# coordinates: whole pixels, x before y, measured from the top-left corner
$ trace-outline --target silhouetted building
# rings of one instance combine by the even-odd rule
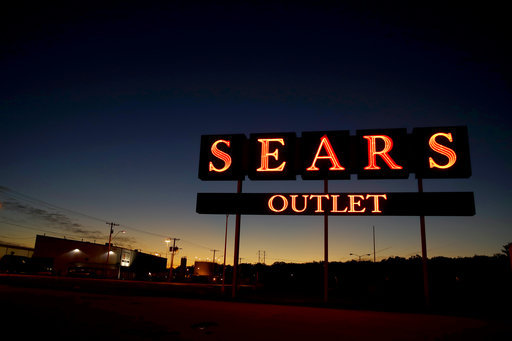
[[[101,244],[37,235],[33,257],[35,259],[50,260],[53,268],[57,275],[62,275],[92,277],[96,276],[108,278],[139,279],[152,279],[162,277],[165,273],[166,259],[152,255],[143,253],[137,250],[132,250],[111,245],[109,253],[108,244]]]
[[[194,265],[193,276],[194,281],[207,282],[217,282],[219,279],[219,274],[217,274],[218,267],[216,263],[212,262],[196,261]]]

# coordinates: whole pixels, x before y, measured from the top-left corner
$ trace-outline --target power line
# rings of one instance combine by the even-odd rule
[[[0,221],[0,223],[19,227],[32,230],[46,233],[56,235],[62,236],[66,237],[66,236],[75,238],[80,239],[84,239],[84,236],[80,236],[71,234],[60,233],[55,231],[50,231],[42,229],[14,223],[12,223],[5,221]],[[85,239],[93,239],[94,241],[94,237],[85,237]],[[20,238],[10,237],[12,239],[18,239]]]
[[[79,212],[52,204],[40,199],[35,198],[30,196],[13,190],[6,187],[0,186],[0,192],[6,192],[12,195],[21,197],[25,200],[31,201],[33,202],[37,202],[46,206],[54,209],[67,211],[71,213],[79,215],[90,219],[95,220],[102,222],[106,222],[106,219],[103,219]]]
[[[162,238],[166,238],[168,237],[162,234],[159,234],[151,232],[137,228],[129,226],[124,224],[120,224],[120,226],[130,230],[135,231],[137,232],[146,234],[151,235]]]
[[[107,220],[95,217],[88,214],[83,213],[73,210],[65,208],[25,194],[19,192],[3,186],[0,186],[0,191],[12,195],[17,199],[22,198],[22,200],[26,200],[33,203],[39,203],[44,205],[53,209],[66,211],[80,216],[95,220],[99,222],[107,222]],[[119,225],[130,230],[149,235],[165,239],[167,236],[160,234],[152,232],[124,224]],[[195,243],[182,239],[181,241],[198,247],[210,250],[212,248],[206,246]]]
[[[195,246],[206,249],[212,249],[209,247],[205,246],[195,243],[182,239],[181,241]]]

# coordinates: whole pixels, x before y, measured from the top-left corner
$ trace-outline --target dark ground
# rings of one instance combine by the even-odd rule
[[[510,315],[507,317],[492,313],[492,318],[445,315],[430,313],[408,313],[339,309],[301,305],[296,301],[292,304],[262,304],[222,299],[214,294],[219,288],[206,285],[178,286],[166,283],[153,283],[88,279],[76,279],[38,276],[0,275],[0,294],[3,334],[14,331],[17,339],[27,340],[46,338],[53,340],[216,340],[310,340],[314,339],[339,340],[509,340],[512,332]]]

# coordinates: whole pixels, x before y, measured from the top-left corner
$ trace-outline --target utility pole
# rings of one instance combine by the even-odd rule
[[[265,253],[266,251],[265,250],[261,251],[263,250],[258,250],[258,263],[261,263],[262,258],[263,260],[263,264],[265,264]],[[263,252],[263,257],[262,255]]]
[[[112,235],[114,231],[113,227],[115,226],[119,226],[120,225],[113,222],[106,222],[107,225],[110,225],[110,231],[109,235],[108,248],[106,260],[106,266],[108,265],[110,252],[111,248],[111,245]]]
[[[214,250],[209,250],[213,252],[213,258],[212,262],[215,263],[215,254],[218,250],[219,251],[221,250],[212,249]]]
[[[171,264],[169,272],[169,282],[172,281],[173,262],[175,252],[179,249],[176,246],[176,241],[181,240],[177,238],[169,238],[173,240],[173,245],[170,250],[171,252]]]

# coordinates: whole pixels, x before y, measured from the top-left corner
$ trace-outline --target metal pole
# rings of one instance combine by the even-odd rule
[[[106,222],[107,225],[110,225],[110,231],[109,235],[108,248],[106,260],[105,265],[105,277],[106,275],[108,265],[110,252],[111,248],[111,244],[113,229],[114,226],[119,226],[119,224],[115,224],[114,222]]]
[[[236,213],[235,231],[234,250],[234,260],[233,271],[232,294],[232,298],[235,298],[237,293],[238,277],[239,250],[240,236],[240,223],[241,217],[240,213]],[[242,191],[242,180],[238,180],[237,187],[237,192],[239,195]]]
[[[421,241],[422,253],[423,280],[424,290],[425,303],[428,308],[430,306],[429,283],[428,279],[427,256],[426,238],[425,227],[425,216],[421,215],[420,219]],[[418,178],[418,192],[423,194],[423,189],[422,178]]]
[[[173,247],[171,253],[171,261],[169,273],[169,281],[173,281],[172,280],[173,264],[174,254],[176,238],[174,238],[173,241]]]
[[[374,263],[376,262],[376,258],[375,243],[375,228],[376,227],[372,226],[373,232],[373,249],[374,259]]]
[[[213,252],[212,264],[213,263],[215,264],[216,263],[215,256],[216,252],[220,250],[215,249],[213,250],[209,250]]]
[[[108,265],[109,257],[111,246],[111,239],[113,231],[113,227],[112,224],[114,223],[108,223],[106,224],[110,224],[110,231],[109,235],[108,248],[106,260],[106,264]]]
[[[324,302],[327,303],[328,299],[328,216],[327,211],[324,216]],[[328,192],[328,180],[324,178],[324,193],[327,194]]]
[[[181,239],[176,238],[172,238],[173,240],[173,246],[171,252],[171,263],[169,271],[169,278],[168,280],[169,282],[172,281],[173,265],[173,261],[176,248],[175,244],[176,242],[177,241]]]
[[[229,214],[226,214],[226,218],[225,235],[224,255],[223,267],[222,284],[222,294],[226,293],[225,292],[225,286],[226,260],[227,239],[228,221]]]

